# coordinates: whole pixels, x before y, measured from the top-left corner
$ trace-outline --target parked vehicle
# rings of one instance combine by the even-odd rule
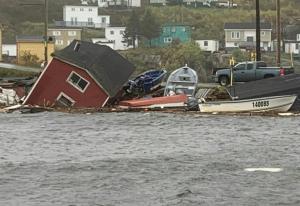
[[[259,98],[251,99],[240,100],[222,101],[215,101],[207,102],[199,100],[200,101],[199,106],[200,113],[201,112],[285,112],[289,110],[291,108],[297,97],[297,95],[285,95],[281,96],[275,96]]]
[[[267,67],[266,63],[262,61],[251,61],[249,62],[243,62],[239,63],[233,67],[233,81],[236,82],[245,82],[263,79],[272,77],[281,76],[288,74],[294,73],[294,69],[291,67]],[[230,81],[231,69],[222,69],[217,71],[215,77],[215,81],[219,83],[223,86],[229,85]]]
[[[180,68],[176,70],[171,73],[168,79],[165,87],[164,96],[168,96],[180,94],[185,94],[189,96],[194,96],[195,92],[198,82],[198,76],[196,72],[192,69],[186,65],[185,66]]]

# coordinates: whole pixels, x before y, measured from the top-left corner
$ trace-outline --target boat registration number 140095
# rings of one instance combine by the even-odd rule
[[[252,102],[254,108],[257,107],[268,107],[269,105],[269,101],[255,101],[257,102]]]

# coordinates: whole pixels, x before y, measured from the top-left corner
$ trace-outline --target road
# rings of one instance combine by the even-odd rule
[[[17,65],[13,64],[3,63],[0,62],[0,68],[8,69],[19,70],[17,71],[33,72],[37,73],[41,72],[41,68],[28,67],[24,66]]]

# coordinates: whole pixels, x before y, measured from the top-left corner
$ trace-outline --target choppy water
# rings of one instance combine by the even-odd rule
[[[31,115],[11,114],[0,114],[0,205],[50,206],[116,206],[159,206],[222,205],[226,206],[257,205],[300,205],[300,117],[250,117],[228,116],[203,116],[195,114],[133,113],[88,114],[40,113]],[[276,172],[246,170],[246,168],[271,168],[282,168]]]

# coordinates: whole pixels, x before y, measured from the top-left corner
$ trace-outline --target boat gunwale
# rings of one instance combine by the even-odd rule
[[[274,96],[265,97],[255,98],[248,99],[236,100],[219,101],[213,101],[201,102],[201,99],[198,99],[198,103],[201,104],[214,104],[231,103],[233,104],[240,103],[254,101],[266,100],[273,99],[280,99],[290,97],[294,97],[295,99],[299,96],[295,94],[294,95],[290,95]]]

